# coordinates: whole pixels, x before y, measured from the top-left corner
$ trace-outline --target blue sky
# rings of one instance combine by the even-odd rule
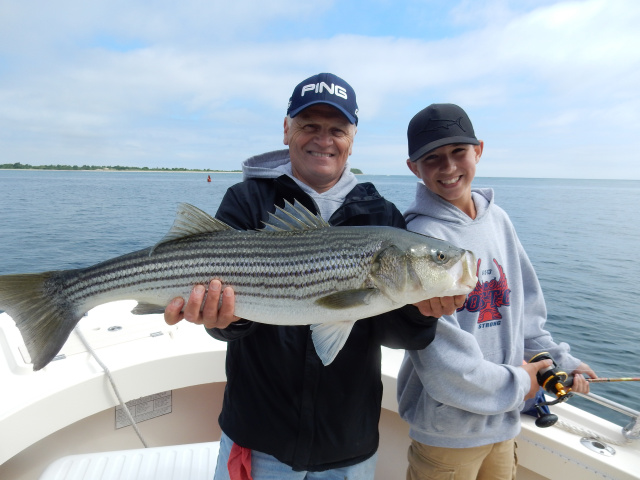
[[[46,1],[0,0],[0,163],[123,165],[133,166],[238,169],[243,158],[282,147],[282,124],[289,96],[298,82],[316,73],[330,71],[347,80],[356,90],[361,118],[350,165],[372,174],[407,174],[406,126],[412,116],[431,103],[456,102],[469,113],[478,136],[485,141],[485,151],[477,172],[478,176],[640,179],[640,3],[636,0],[590,0],[568,1],[538,0],[394,0],[302,2],[298,0],[205,1],[73,0]]]

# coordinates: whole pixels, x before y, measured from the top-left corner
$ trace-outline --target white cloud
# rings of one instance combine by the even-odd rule
[[[362,120],[352,163],[372,173],[405,173],[405,125],[414,113],[432,102],[456,101],[470,113],[479,135],[496,148],[495,163],[505,175],[530,175],[545,163],[529,159],[545,157],[554,166],[581,145],[581,155],[607,154],[607,145],[638,151],[635,133],[640,125],[640,97],[636,94],[640,79],[640,3],[630,0],[591,0],[576,2],[460,2],[449,14],[449,20],[466,28],[462,33],[434,40],[404,37],[401,28],[396,35],[368,36],[340,33],[325,37],[312,37],[314,19],[331,14],[332,2],[314,5],[288,0],[272,2],[139,2],[67,2],[41,2],[37,9],[29,2],[4,1],[0,9],[0,128],[3,154],[0,163],[19,161],[26,163],[109,163],[222,168],[232,160],[234,169],[242,157],[281,146],[281,124],[290,91],[305,76],[329,70],[348,80],[357,91]],[[295,39],[270,35],[271,26],[285,27],[288,22],[308,22],[310,36]],[[518,156],[520,162],[501,160]]]
[[[200,46],[209,42],[234,41],[256,37],[264,32],[274,20],[283,21],[287,20],[306,21],[324,13],[333,6],[333,0],[324,1],[320,3],[291,0],[273,0],[267,3],[257,0],[219,1],[185,0],[178,2],[170,0],[158,0],[151,2],[136,0],[95,0],[88,2],[80,0],[37,1],[4,0],[0,6],[0,53],[3,49],[10,53],[17,51],[27,52],[35,48],[72,48],[86,42],[110,39],[118,39],[121,43],[136,42],[151,44]]]

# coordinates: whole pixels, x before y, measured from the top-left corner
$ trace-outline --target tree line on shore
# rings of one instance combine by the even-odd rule
[[[126,171],[187,171],[210,172],[227,172],[229,171],[206,169],[171,168],[162,168],[158,167],[154,168],[144,167],[112,166],[106,166],[84,165],[80,166],[76,165],[32,165],[19,163],[7,164],[0,164],[0,169],[23,169],[46,170],[103,170]],[[240,172],[240,170],[233,170],[230,172]]]
[[[232,172],[237,173],[242,172],[239,170],[233,170],[229,171],[223,170],[201,169],[173,168],[161,168],[114,166],[106,166],[84,165],[80,166],[76,165],[35,165],[23,164],[18,162],[11,164],[0,164],[0,169],[57,170],[91,170],[124,171],[184,171],[207,172],[223,172],[227,173]],[[355,174],[363,174],[362,170],[355,168],[351,168],[351,172]]]

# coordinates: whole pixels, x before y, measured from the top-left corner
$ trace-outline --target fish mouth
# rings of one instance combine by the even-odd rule
[[[462,262],[462,267],[463,271],[460,280],[460,284],[469,289],[469,291],[473,290],[476,285],[478,280],[475,269],[476,267],[476,257],[472,251],[466,250],[463,257]]]
[[[475,270],[476,266],[476,258],[472,251],[465,250],[461,258],[451,269],[450,274],[453,280],[453,284],[451,289],[446,295],[454,295],[467,294],[475,288],[478,280]]]

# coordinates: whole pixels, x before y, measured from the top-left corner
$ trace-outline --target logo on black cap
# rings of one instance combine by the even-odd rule
[[[458,117],[456,120],[440,119],[433,119],[429,120],[429,124],[421,131],[426,132],[435,131],[439,129],[447,130],[451,127],[455,125],[464,132],[466,132],[462,125],[462,117]]]
[[[410,161],[416,161],[431,151],[442,146],[459,143],[477,145],[481,144],[476,137],[469,117],[461,107],[453,104],[433,104],[418,112],[411,120],[407,129],[409,157]]]

